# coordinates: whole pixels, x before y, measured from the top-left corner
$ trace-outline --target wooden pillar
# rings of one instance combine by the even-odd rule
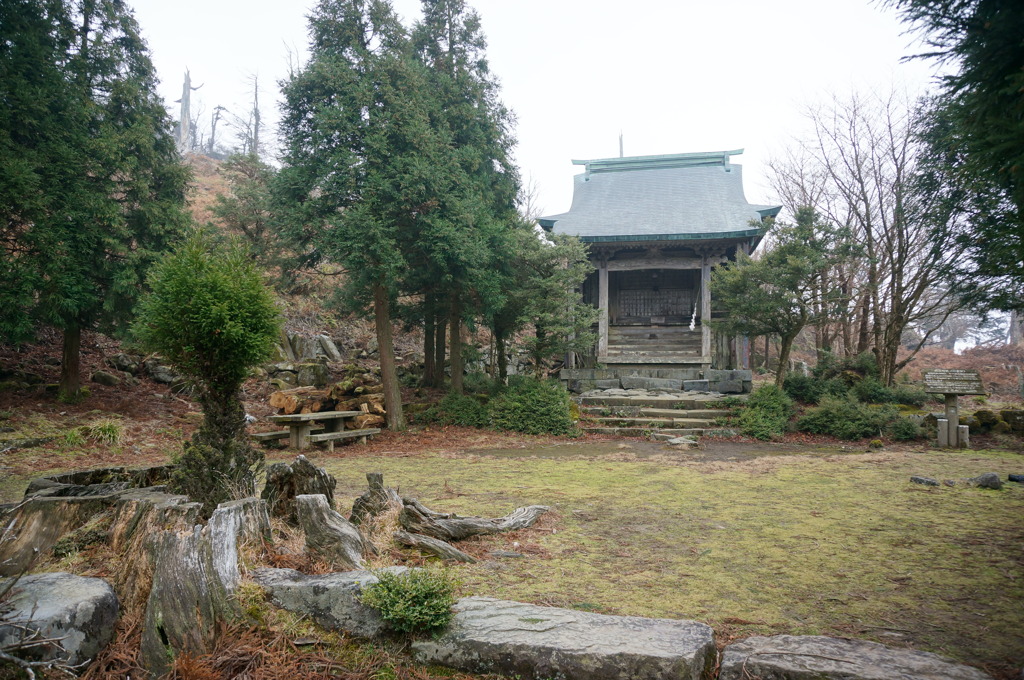
[[[702,335],[701,344],[701,354],[705,361],[710,361],[711,353],[711,330],[707,323],[711,317],[710,272],[710,264],[708,256],[704,255],[702,258],[701,277],[701,331]]]
[[[599,263],[599,311],[600,309],[599,322],[598,357],[606,357],[608,352],[609,320],[609,275],[607,261],[602,259]]]

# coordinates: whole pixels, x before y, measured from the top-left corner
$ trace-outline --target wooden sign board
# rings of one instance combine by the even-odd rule
[[[988,394],[984,389],[980,375],[976,370],[966,369],[936,369],[924,373],[925,393],[931,393],[965,395],[983,395]]]

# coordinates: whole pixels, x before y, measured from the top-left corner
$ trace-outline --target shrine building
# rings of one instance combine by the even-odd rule
[[[575,176],[572,204],[568,212],[542,217],[538,221],[546,231],[577,236],[589,246],[590,258],[596,269],[583,284],[583,299],[600,309],[598,340],[592,356],[584,358],[584,365],[602,364],[608,369],[748,369],[749,351],[746,339],[714,332],[704,321],[720,314],[708,286],[711,268],[736,258],[738,252],[752,253],[765,233],[764,221],[777,215],[782,207],[750,204],[744,196],[741,166],[730,161],[743,150],[725,151],[571,161],[584,167],[584,172]]]

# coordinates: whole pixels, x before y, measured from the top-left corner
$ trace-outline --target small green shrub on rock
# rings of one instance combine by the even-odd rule
[[[379,580],[365,589],[362,596],[362,602],[378,611],[387,626],[392,630],[403,633],[428,633],[437,631],[447,626],[453,616],[452,607],[455,603],[455,594],[458,584],[449,572],[441,570],[413,569],[400,574],[382,570],[373,573]]]
[[[741,411],[738,421],[741,431],[745,435],[764,440],[769,440],[784,433],[787,423],[793,412],[793,401],[784,391],[773,384],[766,384],[753,391],[747,401],[746,407]]]
[[[487,407],[474,397],[453,392],[448,394],[439,402],[417,416],[417,422],[445,426],[485,427],[489,424],[490,418]]]
[[[852,398],[843,399],[824,397],[819,406],[808,410],[797,422],[797,430],[818,434],[824,434],[847,440],[856,440],[877,435],[899,417],[898,411],[892,406],[873,407],[859,402]]]
[[[510,379],[508,387],[499,394],[491,403],[491,421],[495,428],[531,434],[547,434],[575,436],[578,432],[571,414],[570,399],[568,393],[559,381],[539,380],[531,377],[521,376]]]

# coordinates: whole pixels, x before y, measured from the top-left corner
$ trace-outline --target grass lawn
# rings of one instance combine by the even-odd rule
[[[765,445],[752,454],[722,455],[713,443],[705,452],[673,452],[654,444],[585,444],[487,452],[362,455],[349,446],[342,457],[312,456],[340,480],[336,497],[343,513],[365,488],[364,472],[383,471],[386,483],[440,511],[499,516],[520,505],[545,504],[555,510],[531,530],[459,543],[484,559],[474,565],[457,567],[468,593],[616,614],[695,619],[707,622],[723,637],[781,633],[849,636],[929,650],[1004,673],[1024,656],[1024,485],[1009,484],[1000,492],[963,486],[930,488],[908,482],[912,474],[956,480],[987,472],[1024,473],[1024,456],[1013,452],[789,450]],[[488,550],[521,551],[523,558],[489,558]]]

